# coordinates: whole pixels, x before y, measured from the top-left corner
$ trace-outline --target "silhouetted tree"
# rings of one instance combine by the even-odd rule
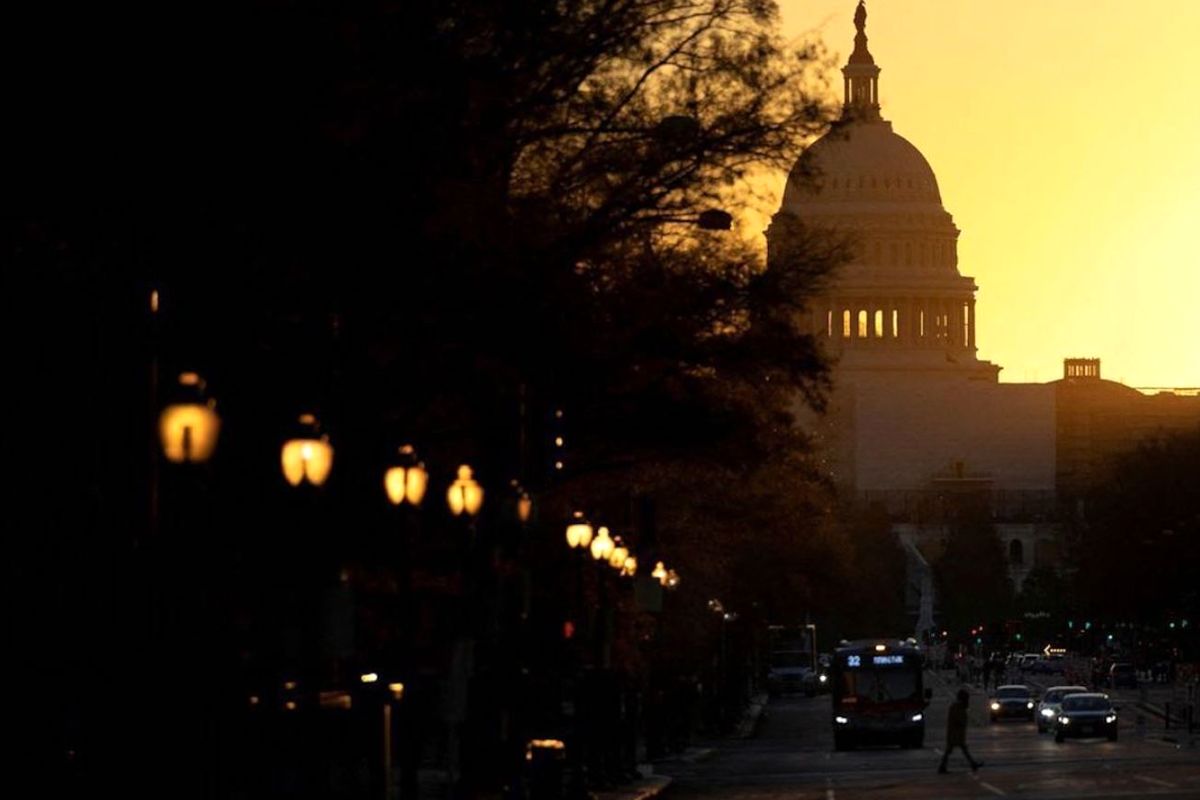
[[[934,565],[938,601],[944,626],[958,632],[976,625],[1004,621],[1012,609],[1013,589],[1007,571],[1008,563],[1003,545],[984,508],[968,501],[959,504],[951,518],[944,549]]]
[[[1134,449],[1114,457],[1104,477],[1089,491],[1082,520],[1077,521],[1072,560],[1078,564],[1073,583],[1080,608],[1112,621],[1131,620],[1161,625],[1169,614],[1195,618],[1200,609],[1196,580],[1200,564],[1200,487],[1195,478],[1200,468],[1200,430],[1186,433],[1148,440]]]

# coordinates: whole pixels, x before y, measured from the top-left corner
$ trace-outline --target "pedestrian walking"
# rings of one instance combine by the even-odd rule
[[[967,713],[970,695],[966,688],[962,688],[957,693],[956,700],[949,708],[947,719],[947,733],[946,744],[942,759],[938,769],[939,774],[946,774],[948,758],[955,747],[960,747],[973,772],[983,766],[983,761],[976,761],[970,753],[965,741],[968,718]]]

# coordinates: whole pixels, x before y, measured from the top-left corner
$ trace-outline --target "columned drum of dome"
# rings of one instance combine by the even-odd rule
[[[780,217],[788,215],[806,225],[849,237],[854,257],[833,276],[824,294],[813,299],[810,308],[812,329],[838,363],[838,372],[890,370],[963,375],[995,382],[999,368],[976,357],[975,281],[958,271],[957,242],[959,231],[943,206],[935,173],[919,150],[893,130],[879,112],[879,69],[867,46],[865,5],[860,1],[855,14],[855,48],[843,69],[845,98],[841,118],[804,152],[789,176],[781,208],[767,233],[772,269],[786,269]]]

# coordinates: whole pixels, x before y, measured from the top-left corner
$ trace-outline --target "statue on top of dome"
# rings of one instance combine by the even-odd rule
[[[855,13],[854,20],[857,30],[861,33],[865,31],[865,27],[867,16],[867,12],[865,6],[865,0],[859,0],[859,2]]]

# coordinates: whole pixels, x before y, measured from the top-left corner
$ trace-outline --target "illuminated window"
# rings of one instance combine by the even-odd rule
[[[965,347],[969,345],[970,315],[969,305],[964,302],[962,309],[962,345]]]
[[[899,318],[897,309],[892,309],[891,316],[891,335],[893,339],[898,338],[898,320]]]
[[[831,338],[833,335],[833,311],[828,309],[827,314],[827,336]]]
[[[883,338],[884,334],[883,315],[883,310],[876,310],[874,314],[874,334],[875,338]]]
[[[843,338],[849,339],[851,335],[851,313],[849,309],[845,309],[842,313],[843,321]]]
[[[925,323],[925,312],[923,309],[919,311],[919,337],[923,338],[926,336]]]
[[[869,325],[868,313],[865,309],[858,312],[858,338],[866,338],[868,335],[868,323]]]

